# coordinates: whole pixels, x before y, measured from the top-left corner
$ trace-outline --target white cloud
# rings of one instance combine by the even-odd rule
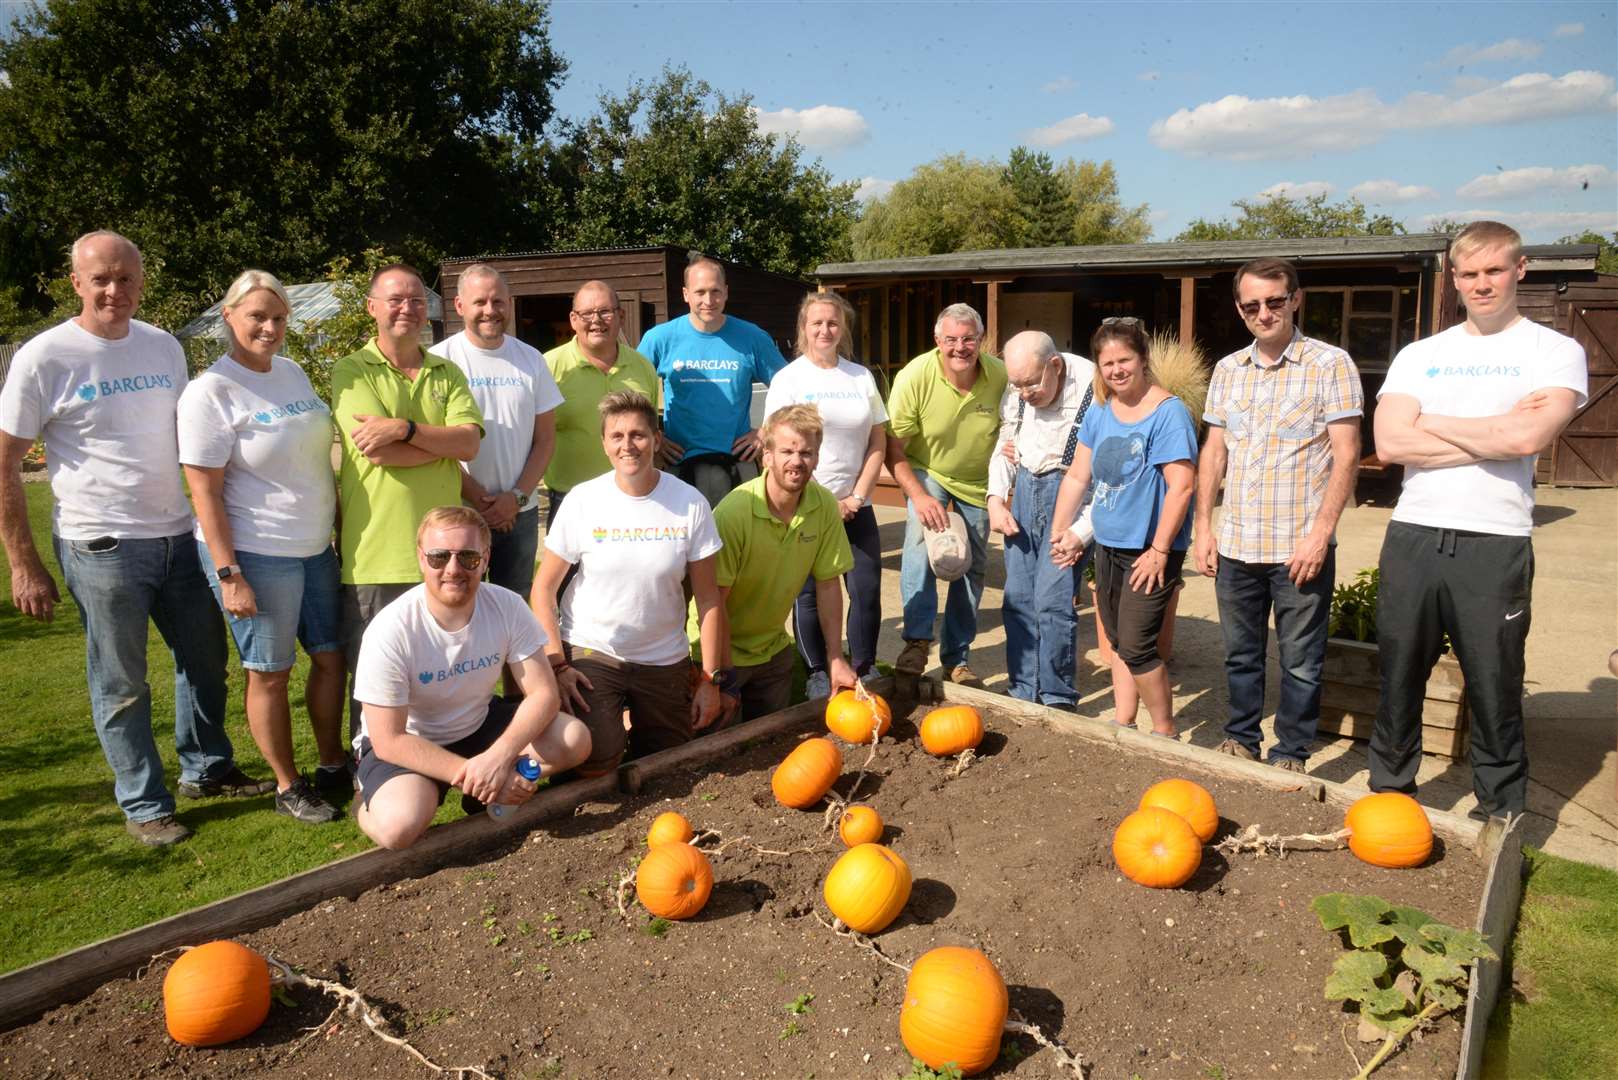
[[[1444,219],[1466,222],[1481,220],[1498,220],[1516,228],[1532,242],[1550,240],[1588,230],[1600,232],[1618,231],[1618,210],[1593,211],[1515,211],[1492,209],[1464,209],[1422,216],[1421,221],[1429,226]]]
[[[884,197],[891,192],[897,181],[868,176],[861,179],[854,197],[861,202],[865,202],[875,199]]]
[[[1034,145],[1052,147],[1072,141],[1093,139],[1110,134],[1116,129],[1113,121],[1106,117],[1092,117],[1086,113],[1079,113],[1047,126],[1029,130],[1022,135],[1026,141]]]
[[[1436,197],[1438,193],[1432,187],[1410,184],[1401,184],[1393,180],[1384,179],[1364,181],[1350,189],[1349,195],[1368,203],[1380,203],[1407,202]]]
[[[1585,29],[1584,24],[1579,22],[1559,24],[1552,33],[1556,38],[1578,36],[1583,34]]]
[[[1331,194],[1335,186],[1328,181],[1316,180],[1302,182],[1280,181],[1258,192],[1257,197],[1263,199],[1278,197],[1293,199],[1302,199]]]
[[[870,136],[869,125],[860,113],[853,109],[829,105],[819,105],[801,110],[789,108],[773,111],[753,109],[759,130],[769,134],[793,135],[808,149],[836,151],[864,143]]]
[[[1462,96],[1414,92],[1390,106],[1367,89],[1319,99],[1305,95],[1257,100],[1236,94],[1176,112],[1152,125],[1149,134],[1155,146],[1193,156],[1207,156],[1238,160],[1302,157],[1318,153],[1350,151],[1375,143],[1393,131],[1511,123],[1618,108],[1614,77],[1594,71],[1574,71],[1557,78],[1543,73],[1523,74]]]
[[[1070,77],[1064,75],[1045,83],[1042,87],[1043,92],[1050,94],[1061,93],[1075,88],[1079,84]]]
[[[1139,73],[1136,77],[1138,81],[1149,82],[1155,82],[1161,80],[1161,72],[1156,70],[1147,70]]]
[[[1440,60],[1440,65],[1466,66],[1481,63],[1505,61],[1528,60],[1538,57],[1543,50],[1543,46],[1533,40],[1510,38],[1490,45],[1481,47],[1470,43],[1454,47]]]
[[[1557,169],[1549,167],[1530,167],[1480,175],[1459,188],[1457,194],[1464,198],[1510,198],[1552,191],[1576,191],[1591,187],[1608,187],[1618,183],[1618,173],[1603,165],[1591,164]]]

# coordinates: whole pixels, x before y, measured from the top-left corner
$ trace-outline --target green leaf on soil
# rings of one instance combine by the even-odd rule
[[[1415,945],[1409,945],[1402,951],[1401,960],[1409,968],[1417,973],[1425,984],[1447,983],[1465,980],[1465,969],[1455,959],[1435,950]]]
[[[1314,898],[1311,905],[1326,930],[1348,929],[1351,943],[1358,948],[1373,946],[1392,939],[1395,932],[1380,920],[1393,908],[1387,902],[1375,896],[1341,893],[1328,893]]]
[[[1407,945],[1426,946],[1426,939],[1422,937],[1422,928],[1437,921],[1431,916],[1415,908],[1404,906],[1394,906],[1390,910],[1387,922],[1396,937]]]
[[[1365,1009],[1376,1012],[1397,1012],[1405,1006],[1404,995],[1395,989],[1379,985],[1378,980],[1387,974],[1388,959],[1379,952],[1365,951],[1352,951],[1340,955],[1334,965],[1333,971],[1326,981],[1324,996],[1329,1000],[1351,1000],[1360,1002]]]
[[[1463,930],[1441,923],[1433,922],[1422,928],[1422,936],[1441,945],[1446,955],[1462,965],[1470,965],[1480,959],[1498,960],[1497,955],[1480,933],[1474,930]]]

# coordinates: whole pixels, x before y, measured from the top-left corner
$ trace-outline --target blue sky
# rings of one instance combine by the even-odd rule
[[[563,116],[586,116],[601,92],[621,93],[633,77],[654,78],[665,63],[683,64],[727,95],[751,94],[768,129],[793,132],[833,175],[878,190],[947,152],[1001,160],[1019,142],[1065,157],[1114,161],[1125,201],[1150,204],[1155,239],[1169,239],[1193,218],[1227,216],[1232,201],[1273,190],[1358,197],[1419,231],[1430,217],[1500,217],[1537,242],[1590,228],[1611,233],[1618,224],[1618,5],[1608,3],[998,3],[674,3],[556,0],[551,40],[571,65],[556,105]]]

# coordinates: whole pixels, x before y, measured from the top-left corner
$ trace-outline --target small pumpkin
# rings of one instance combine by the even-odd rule
[[[653,847],[666,843],[687,843],[694,837],[694,831],[685,817],[677,812],[669,811],[658,815],[649,829],[646,839],[648,846]]]
[[[798,809],[808,809],[820,801],[841,774],[843,763],[842,753],[832,741],[824,737],[813,737],[802,742],[781,762],[772,775],[772,789],[777,800],[786,806]]]
[[[264,1022],[270,1009],[271,983],[267,962],[256,952],[233,941],[219,940],[188,950],[172,965],[164,979],[163,990],[166,1026],[173,1040],[189,1046],[213,1046],[238,1040],[252,1033]]]
[[[967,749],[974,749],[980,744],[984,735],[984,726],[980,715],[976,709],[965,705],[954,705],[934,709],[925,716],[920,727],[920,735],[923,746],[931,754],[943,757],[954,756]]]
[[[1202,854],[1201,843],[1190,825],[1176,813],[1160,807],[1147,807],[1130,814],[1117,828],[1113,841],[1113,855],[1120,870],[1135,883],[1154,888],[1176,888],[1191,878],[1199,868]]]
[[[1423,807],[1413,797],[1397,792],[1383,792],[1364,796],[1352,804],[1345,816],[1345,827],[1350,830],[1349,847],[1356,856],[1370,864],[1387,868],[1403,868],[1419,866],[1429,858],[1433,845],[1433,835],[1430,822]]]
[[[1009,1003],[1006,985],[990,960],[979,950],[947,945],[929,951],[916,961],[908,978],[900,1018],[900,1036],[908,1052],[931,1068],[939,1070],[951,1064],[966,1077],[984,1071],[998,1059]]]
[[[864,843],[851,848],[838,859],[825,879],[823,894],[828,907],[839,919],[853,929],[866,934],[878,933],[893,921],[909,899],[912,881],[908,866],[902,857],[888,848],[876,843]]]
[[[636,874],[636,890],[639,901],[654,916],[676,920],[689,918],[699,913],[710,897],[714,881],[711,866],[706,855],[694,846],[684,843],[665,843],[652,848],[641,861]]]
[[[867,694],[862,698],[852,690],[844,690],[831,697],[827,704],[825,718],[828,730],[849,743],[867,744],[872,741],[873,721],[876,725],[878,737],[886,734],[892,723],[891,709],[886,701],[878,695]]]
[[[1175,778],[1165,780],[1151,786],[1142,797],[1139,808],[1154,806],[1169,810],[1179,815],[1190,825],[1201,843],[1207,843],[1217,831],[1219,819],[1214,800],[1208,791],[1194,782],[1184,779]]]
[[[878,843],[884,832],[884,823],[879,813],[871,807],[861,805],[848,807],[841,816],[839,823],[839,835],[845,845],[851,848],[866,843]]]

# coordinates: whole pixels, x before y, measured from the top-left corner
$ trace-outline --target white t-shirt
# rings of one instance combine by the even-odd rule
[[[693,487],[664,472],[650,495],[638,497],[623,492],[610,472],[575,486],[568,494],[545,538],[545,548],[580,568],[559,602],[562,638],[573,647],[592,649],[627,662],[658,666],[674,664],[691,655],[685,631],[687,607],[682,587],[688,564],[715,554],[723,547],[705,498]]]
[[[1469,334],[1465,323],[1404,347],[1396,356],[1378,395],[1399,394],[1417,398],[1423,412],[1465,418],[1503,415],[1532,391],[1555,387],[1572,388],[1582,406],[1587,394],[1587,370],[1584,350],[1576,341],[1523,317],[1508,329],[1492,335]],[[1534,454],[1512,459],[1430,470],[1408,465],[1393,520],[1420,525],[1504,535],[1528,536],[1532,529]]]
[[[134,319],[125,338],[110,340],[93,335],[70,320],[37,335],[17,351],[0,395],[0,430],[29,441],[43,436],[55,505],[53,531],[64,540],[85,540],[105,536],[134,539],[174,536],[192,531],[192,515],[181,484],[175,424],[176,406],[188,380],[183,352],[174,336]]]
[[[763,411],[766,419],[778,409],[793,404],[815,404],[826,428],[814,479],[840,499],[850,496],[862,469],[872,427],[889,419],[871,372],[862,366],[840,357],[835,369],[823,369],[802,355],[777,374],[769,386]]]
[[[506,588],[484,583],[479,586],[472,620],[458,631],[446,631],[428,609],[425,583],[414,587],[378,612],[364,633],[354,679],[354,696],[363,704],[407,708],[406,732],[444,746],[474,733],[484,722],[492,695],[507,663],[518,663],[542,651],[547,638],[523,599]],[[352,744],[357,751],[368,734],[363,709],[361,727]]]
[[[475,459],[464,467],[491,495],[513,490],[532,447],[535,417],[556,409],[564,400],[540,352],[507,333],[498,349],[491,351],[475,346],[463,331],[440,342],[432,351],[456,364],[467,377],[469,388],[484,417],[485,434]]]
[[[301,366],[286,357],[276,356],[268,373],[254,372],[226,354],[183,391],[178,408],[179,451],[181,464],[223,469],[223,499],[235,549],[265,555],[306,559],[330,545],[336,501],[332,463],[333,427],[329,408],[315,393]],[[200,521],[194,533],[203,539]]]

